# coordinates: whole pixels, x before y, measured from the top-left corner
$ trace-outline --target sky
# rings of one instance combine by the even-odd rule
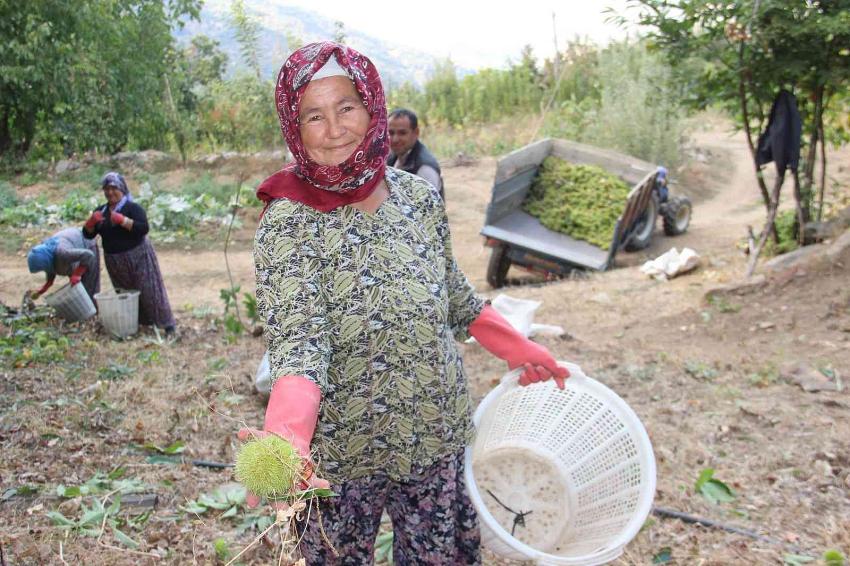
[[[560,49],[577,36],[602,43],[625,36],[626,31],[611,23],[605,23],[604,9],[609,6],[618,12],[624,11],[627,0],[518,0],[513,2],[448,0],[427,0],[419,2],[375,0],[278,0],[282,4],[295,5],[335,20],[343,21],[347,29],[354,29],[380,39],[403,46],[417,49],[441,58],[449,57],[458,65],[473,69],[485,67],[502,67],[508,59],[518,61],[523,45],[530,44],[539,60],[554,54],[555,36]]]

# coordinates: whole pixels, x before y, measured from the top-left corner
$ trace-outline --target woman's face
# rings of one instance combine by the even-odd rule
[[[337,165],[345,161],[365,138],[371,118],[351,80],[342,76],[332,76],[309,82],[302,99],[298,118],[301,140],[310,158],[320,165]]]
[[[120,189],[111,185],[106,185],[103,189],[104,194],[106,198],[108,204],[112,205],[116,205],[123,198],[123,194]]]

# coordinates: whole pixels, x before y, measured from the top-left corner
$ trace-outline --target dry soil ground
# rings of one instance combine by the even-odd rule
[[[788,553],[817,557],[833,547],[850,555],[850,395],[847,391],[806,392],[782,374],[786,363],[803,363],[836,379],[850,375],[850,252],[768,275],[764,283],[741,294],[728,293],[709,303],[707,291],[741,281],[746,259],[738,247],[748,225],[760,226],[763,214],[743,138],[716,128],[696,135],[696,144],[710,159],[682,171],[678,189],[694,199],[694,217],[688,233],[671,240],[658,231],[652,247],[640,253],[618,255],[618,270],[541,285],[522,272],[508,274],[520,284],[499,291],[542,302],[536,321],[564,326],[567,336],[540,338],[559,358],[575,362],[623,396],[643,420],[653,441],[658,465],[657,505],[757,532],[771,541],[652,516],[617,564],[675,563],[680,564],[782,564]],[[265,400],[252,391],[251,380],[264,348],[261,340],[245,335],[229,343],[209,308],[220,314],[219,290],[229,285],[220,243],[210,250],[193,243],[158,248],[160,261],[181,329],[181,341],[161,343],[148,332],[126,342],[109,340],[92,323],[65,328],[77,346],[62,364],[3,370],[0,388],[0,483],[3,489],[32,485],[38,493],[0,501],[0,542],[6,564],[83,564],[217,563],[214,541],[221,537],[232,555],[250,541],[255,533],[236,534],[237,522],[214,511],[198,515],[180,511],[187,502],[232,481],[230,470],[148,462],[145,442],[163,447],[177,440],[185,442],[184,458],[231,462],[236,444],[232,434],[242,422],[261,423]],[[120,467],[158,500],[147,521],[134,527],[127,521],[144,509],[121,505],[122,528],[141,545],[132,552],[98,524],[92,537],[66,533],[45,514],[52,510],[79,519],[92,497],[55,498],[56,485],[75,485]],[[487,157],[470,166],[446,168],[448,209],[458,262],[483,295],[496,296],[484,281],[489,252],[479,237],[496,163]],[[674,246],[690,246],[702,256],[698,270],[664,283],[640,274],[638,265]],[[463,346],[474,398],[480,400],[504,372],[504,365],[475,346]],[[19,254],[0,257],[0,301],[17,305],[23,290],[38,283]],[[230,270],[243,291],[253,290],[250,245],[253,210],[230,248]],[[713,505],[693,491],[697,476],[708,467],[735,492],[735,501]],[[273,541],[243,554],[245,564],[278,563]],[[846,191],[850,158],[846,150],[831,157],[832,170]],[[487,553],[488,563],[507,563]]]

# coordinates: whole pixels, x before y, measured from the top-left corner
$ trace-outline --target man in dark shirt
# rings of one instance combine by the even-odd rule
[[[398,109],[390,113],[388,119],[388,129],[391,152],[387,161],[388,165],[414,174],[421,177],[437,188],[442,198],[445,199],[440,167],[436,159],[419,140],[418,120],[415,113],[407,109]]]

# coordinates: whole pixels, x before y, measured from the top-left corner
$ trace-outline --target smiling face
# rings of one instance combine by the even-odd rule
[[[124,196],[120,189],[114,186],[110,185],[103,186],[104,195],[106,198],[108,204],[112,206],[116,205]]]
[[[331,76],[310,82],[301,100],[298,122],[302,142],[310,158],[320,165],[338,165],[346,160],[354,151],[366,136],[371,118],[351,80],[342,76]]]
[[[398,115],[389,119],[388,126],[388,133],[390,140],[390,147],[393,153],[397,156],[401,156],[411,149],[418,139],[419,132],[419,128],[412,128],[409,117],[402,115]]]

